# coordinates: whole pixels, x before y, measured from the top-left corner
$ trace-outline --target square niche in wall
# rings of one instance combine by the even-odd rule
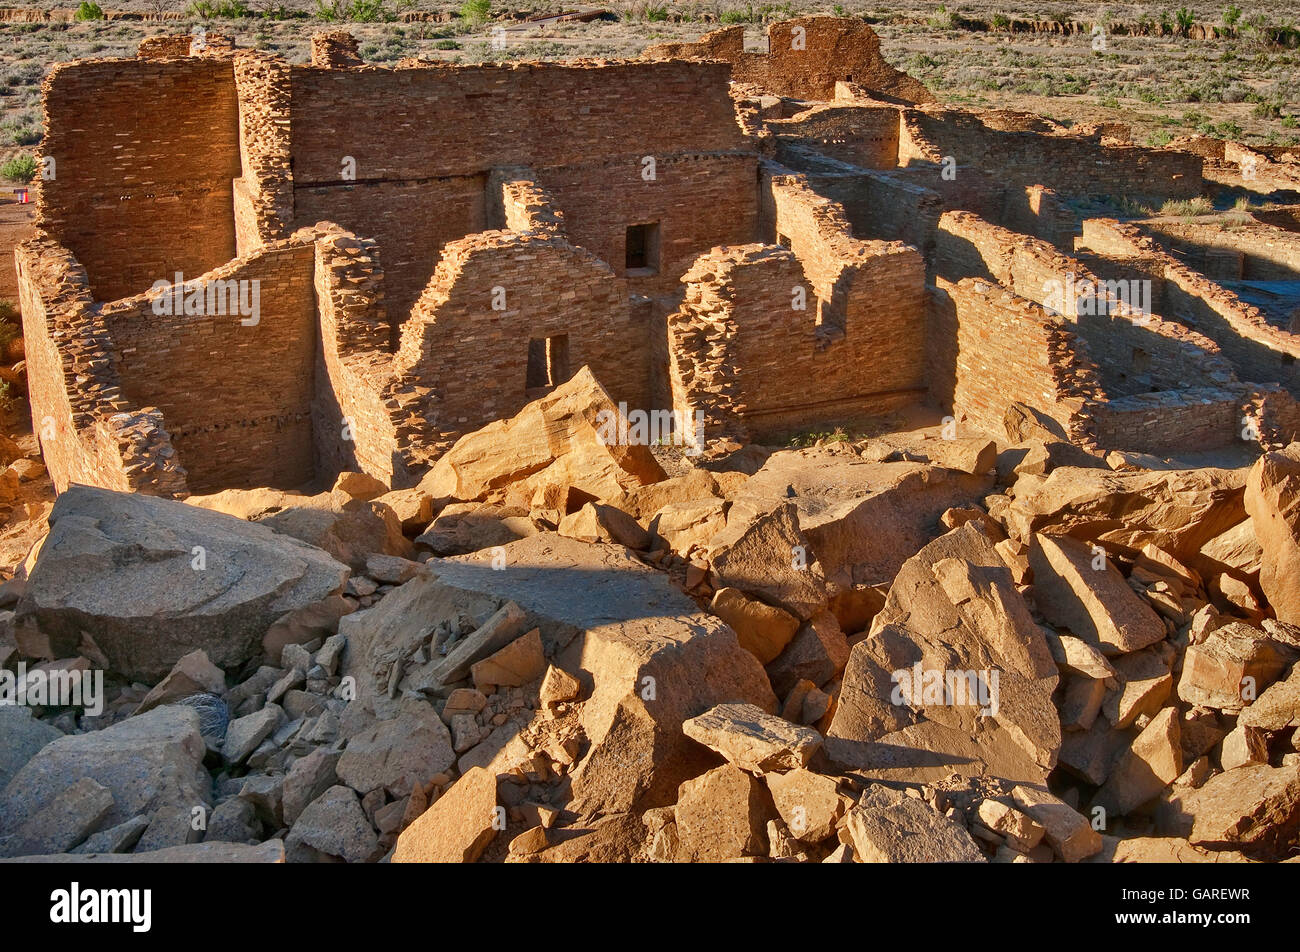
[[[658,221],[627,226],[625,246],[625,271],[627,277],[645,277],[657,274],[660,269],[660,227]]]

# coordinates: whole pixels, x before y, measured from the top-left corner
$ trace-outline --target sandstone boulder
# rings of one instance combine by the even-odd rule
[[[1194,819],[1190,841],[1192,845],[1212,849],[1233,849],[1257,860],[1279,860],[1292,856],[1300,831],[1300,765],[1276,768],[1266,765],[1249,765],[1217,775],[1184,797],[1184,808]]]
[[[768,713],[752,704],[720,704],[700,715],[683,722],[683,731],[689,737],[721,754],[729,763],[755,774],[759,774],[805,767],[822,742],[821,735],[811,728],[798,726]]]
[[[1045,618],[1052,624],[1067,629],[1109,656],[1135,651],[1165,639],[1167,631],[1159,616],[1134,593],[1118,570],[1104,554],[1094,553],[1087,544],[1065,536],[1051,536],[1039,533],[1034,536],[1030,551],[1030,562],[1034,575],[1033,589],[1035,601]]]
[[[760,781],[735,766],[728,764],[713,769],[693,779],[683,782],[679,788],[675,813],[679,844],[677,854],[679,862],[717,862],[747,856],[766,856],[768,852],[766,825],[776,814]]]
[[[114,805],[102,818],[104,827],[116,825],[146,812],[169,808],[191,809],[211,802],[211,778],[201,765],[207,748],[200,734],[198,713],[174,704],[132,717],[99,731],[65,736],[46,745],[18,771],[0,796],[0,836],[15,832],[30,816],[83,778],[90,778],[111,793]]]
[[[824,748],[832,760],[879,778],[925,782],[944,779],[953,773],[989,775],[1041,783],[1055,764],[1061,741],[1059,717],[1051,699],[1059,676],[1043,631],[1034,621],[993,544],[972,522],[928,544],[902,567],[868,637],[853,646]]]
[[[1091,468],[1059,467],[1031,492],[1017,495],[1006,515],[1008,531],[1025,542],[1036,532],[1065,534],[1087,542],[1098,541],[1136,551],[1151,542],[1193,568],[1199,568],[1199,550],[1204,544],[1247,518],[1243,501],[1246,471],[1209,468],[1195,470],[1112,472]]]
[[[545,482],[575,487],[597,499],[610,500],[641,485],[657,482],[666,476],[646,445],[623,445],[608,435],[619,431],[619,410],[586,366],[547,395],[527,405],[512,419],[493,423],[458,440],[422,480],[419,487],[437,500],[483,500],[491,492],[524,481],[535,486]]]
[[[1260,544],[1262,552],[1259,583],[1278,619],[1286,623],[1300,624],[1300,576],[1295,569],[1300,563],[1300,443],[1294,443],[1283,450],[1264,454],[1250,470],[1245,493],[1245,506],[1250,515],[1254,533]]]
[[[152,685],[163,679],[183,656],[201,648],[218,668],[235,668],[259,654],[267,630],[285,629],[318,616],[320,606],[341,590],[348,570],[324,552],[260,526],[170,500],[75,485],[59,496],[50,515],[50,533],[31,571],[16,614],[20,646],[31,656],[68,657],[88,634],[112,671]]]
[[[501,826],[498,820],[497,781],[494,775],[480,766],[468,771],[406,829],[399,836],[392,859],[394,863],[415,862],[463,863],[476,861]]]
[[[868,863],[984,863],[985,857],[963,825],[939,812],[922,800],[881,785],[872,785],[846,815],[845,824],[856,861]]]

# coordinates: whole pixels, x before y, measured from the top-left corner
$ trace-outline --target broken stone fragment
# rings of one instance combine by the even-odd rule
[[[838,785],[834,779],[805,769],[795,769],[782,773],[767,773],[762,777],[772,797],[775,807],[791,836],[805,843],[816,844],[830,837],[845,810],[847,799],[838,793]]]
[[[1266,453],[1251,468],[1247,481],[1244,502],[1262,551],[1259,584],[1279,620],[1300,625],[1300,580],[1295,569],[1300,562],[1300,443],[1293,443],[1282,450]]]
[[[424,783],[431,777],[448,769],[456,760],[451,737],[447,727],[431,705],[421,701],[403,702],[403,709],[397,717],[383,721],[350,737],[337,764],[337,775],[342,782],[363,795],[381,787],[395,797],[407,796],[414,785]]]
[[[226,691],[225,676],[221,669],[212,664],[205,652],[199,649],[179,659],[168,676],[149,692],[136,709],[135,713],[139,714],[158,706],[170,703],[195,694],[204,693],[220,695]]]
[[[765,604],[735,588],[723,587],[716,591],[709,609],[734,630],[742,646],[756,656],[760,663],[765,665],[773,661],[791,641],[800,626],[799,620],[785,610]]]
[[[1111,656],[1139,650],[1164,639],[1167,633],[1163,622],[1132,590],[1104,552],[1096,552],[1086,544],[1067,537],[1050,536],[1036,533],[1030,549],[1030,561],[1034,574],[1033,592],[1037,606],[1051,624],[1062,627]]]
[[[504,828],[499,819],[497,799],[497,778],[480,766],[469,770],[446,791],[440,798],[400,834],[391,862],[440,862],[463,863],[476,861],[498,830]]]
[[[0,837],[16,831],[29,817],[83,778],[89,778],[112,793],[113,807],[103,818],[104,827],[114,826],[142,813],[166,806],[179,806],[187,810],[211,803],[211,778],[201,766],[207,749],[199,730],[199,717],[192,709],[170,704],[124,720],[98,731],[61,737],[44,746],[14,776],[0,796]]]
[[[114,807],[114,797],[108,789],[89,777],[84,777],[57,794],[52,800],[43,804],[8,836],[0,838],[0,856],[17,856],[68,852],[93,832]]]
[[[1065,862],[1078,862],[1099,852],[1102,847],[1102,838],[1083,815],[1060,799],[1044,790],[1021,785],[1012,789],[1012,797],[1018,807],[1044,827],[1047,841],[1057,855]]]
[[[540,678],[544,673],[546,664],[539,629],[535,628],[471,666],[471,676],[476,688],[485,694],[499,686],[520,686]]]
[[[363,810],[355,792],[345,786],[337,785],[330,788],[309,804],[294,824],[285,842],[286,854],[290,862],[310,862],[316,860],[313,851],[350,862],[374,862],[382,853],[377,836]]]
[[[460,438],[437,462],[418,487],[437,500],[476,500],[518,481],[536,485],[546,482],[571,486],[586,492],[590,498],[610,500],[643,485],[659,481],[667,477],[647,445],[605,440],[597,420],[603,410],[615,424],[620,417],[619,409],[586,366],[545,396],[530,403],[510,420],[501,420]]]
[[[1194,818],[1190,841],[1193,845],[1211,849],[1235,849],[1255,860],[1280,860],[1290,856],[1300,828],[1300,766],[1279,767],[1257,764],[1230,770],[1213,777],[1200,788],[1189,793],[1183,800],[1184,809]]]
[[[735,766],[756,774],[805,767],[822,742],[821,735],[811,728],[794,725],[751,704],[720,704],[699,716],[684,721],[682,727],[686,735],[716,751]]]
[[[745,856],[768,856],[766,825],[775,815],[762,784],[748,773],[729,764],[715,768],[696,778],[683,782],[679,788],[675,813],[678,840],[678,862],[717,862]]]
[[[1294,649],[1278,642],[1260,630],[1242,622],[1233,621],[1216,628],[1202,642],[1190,645],[1184,654],[1182,671],[1177,686],[1178,697],[1188,704],[1230,712],[1239,711],[1248,704],[1247,698],[1256,698],[1279,677],[1296,655]]]
[[[872,863],[960,862],[964,863],[985,862],[984,855],[963,825],[939,812],[923,800],[880,785],[872,785],[845,816],[845,828],[857,862]]]
[[[1103,807],[1109,815],[1125,815],[1151,800],[1172,783],[1183,771],[1180,731],[1180,721],[1176,707],[1167,707],[1154,716],[1134,741],[1129,750],[1119,757],[1093,801],[1094,805]]]

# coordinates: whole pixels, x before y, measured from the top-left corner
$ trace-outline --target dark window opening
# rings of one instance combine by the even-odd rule
[[[630,276],[643,276],[657,273],[659,269],[660,242],[659,237],[659,224],[655,222],[628,226],[626,234],[625,255],[625,269]]]
[[[556,335],[548,338],[533,338],[529,340],[526,388],[529,392],[549,390],[569,379],[569,366],[568,335]]]
[[[846,77],[845,81],[848,82],[852,82],[853,80],[852,74],[847,74]]]

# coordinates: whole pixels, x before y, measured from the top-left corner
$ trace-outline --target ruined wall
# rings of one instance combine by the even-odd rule
[[[428,388],[429,443],[444,443],[497,419],[514,415],[528,402],[529,340],[565,336],[568,376],[587,365],[616,401],[626,401],[630,407],[648,407],[646,328],[633,323],[625,283],[597,258],[561,239],[538,233],[484,232],[449,244],[429,284],[404,328],[396,362],[398,375],[409,385]]]
[[[615,160],[539,170],[539,177],[564,215],[567,234],[572,242],[596,254],[627,280],[630,291],[649,296],[676,292],[680,276],[700,254],[717,245],[753,241],[757,225],[757,158],[747,154],[690,153],[656,158],[654,180],[645,180],[641,161]],[[626,266],[627,226],[645,223],[658,223],[659,264],[649,273],[630,273]]]
[[[632,62],[583,66],[537,63],[450,68],[429,65],[395,70],[291,68],[291,97],[296,225],[304,226],[326,218],[379,241],[393,324],[399,324],[420,294],[447,243],[487,228],[486,177],[492,168],[527,166],[552,194],[572,241],[600,256],[639,293],[660,294],[675,290],[677,278],[700,252],[721,242],[752,240],[754,227],[755,161],[740,130],[726,84],[725,64]],[[652,274],[626,276],[625,245],[628,225],[658,222],[661,262]],[[350,160],[355,179],[344,179],[344,160]]]
[[[189,470],[189,489],[200,493],[235,487],[295,487],[313,478],[311,419],[316,341],[316,318],[313,285],[313,250],[309,244],[272,243],[248,258],[237,259],[195,279],[187,289],[214,287],[216,281],[234,281],[248,301],[259,299],[259,314],[244,316],[227,301],[224,307],[204,295],[203,313],[157,314],[156,300],[171,293],[170,287],[104,305],[101,320],[116,349],[123,392],[135,405],[159,407],[182,464]]]
[[[495,166],[527,166],[537,169],[588,162],[595,156],[640,158],[681,153],[747,151],[726,86],[727,67],[721,64],[620,62],[583,64],[528,63],[466,67],[428,66],[390,70],[373,69],[337,70],[292,66],[292,131],[295,183],[301,187],[339,182],[342,157],[356,158],[356,181],[412,180],[480,173]]]
[[[42,235],[15,250],[19,284],[32,419],[46,465],[57,492],[74,482],[159,495],[186,495],[186,475],[171,444],[160,411],[138,407],[123,392],[114,364],[115,352],[103,326],[83,269],[69,251]]]
[[[1261,383],[1278,383],[1295,395],[1300,394],[1300,337],[1270,325],[1258,308],[1246,305],[1230,291],[1204,277],[1167,253],[1152,238],[1142,235],[1137,227],[1107,219],[1089,219],[1084,222],[1081,244],[1096,252],[1153,260],[1165,278],[1164,297],[1166,312],[1216,343],[1242,380]]]
[[[702,59],[723,60],[731,64],[734,81],[751,83],[774,95],[826,101],[834,99],[836,82],[851,82],[869,91],[877,98],[895,102],[918,103],[934,101],[934,97],[921,83],[887,63],[880,52],[879,36],[864,22],[855,18],[825,17],[803,17],[771,24],[767,28],[768,52],[744,52],[744,26],[732,26],[707,34],[694,43],[671,43],[647,47],[642,56],[651,59]]]
[[[395,340],[398,329],[419,297],[447,243],[485,229],[485,174],[410,182],[360,182],[319,188],[295,188],[296,227],[306,227],[321,221],[331,221],[352,232],[377,239],[379,260],[385,270],[389,317]]]
[[[1097,442],[1104,447],[1158,454],[1173,454],[1228,446],[1240,441],[1245,388],[1191,388],[1180,391],[1133,395],[1112,399],[1093,411]]]
[[[867,169],[888,170],[898,167],[900,111],[894,106],[835,103],[812,107],[788,119],[767,121],[766,129],[779,140],[789,139],[811,148],[828,157]]]
[[[995,283],[969,277],[954,283],[938,277],[931,299],[929,331],[933,391],[945,409],[950,409],[956,418],[996,437],[1004,435],[1004,415],[1012,403],[1025,403],[1056,419],[1074,440],[1091,442],[1088,407],[1104,397],[1097,368],[1088,358],[1087,349],[1061,318]]]
[[[893,410],[924,398],[923,263],[918,252],[901,244],[853,240],[841,208],[809,191],[799,176],[775,175],[769,178],[764,214],[767,230],[788,242],[788,249],[767,244],[719,247],[700,257],[682,279],[687,286],[681,308],[667,319],[674,408],[687,415],[703,411],[708,441],[778,438],[798,429]]]
[[[405,394],[395,392],[393,358],[389,351],[390,329],[384,305],[383,273],[376,259],[376,242],[341,231],[320,234],[314,242],[314,288],[318,311],[319,331],[315,359],[315,389],[312,412],[315,475],[320,482],[330,481],[341,471],[363,471],[394,487],[409,485],[413,480],[404,451],[410,445],[424,420],[411,418],[400,409]]]
[[[981,114],[935,107],[903,110],[900,131],[900,159],[902,163],[939,162],[950,155],[958,167],[956,182],[968,171],[994,176],[1007,188],[1043,185],[1066,197],[1123,197],[1157,204],[1171,198],[1189,198],[1200,194],[1202,187],[1201,158],[1191,153],[1114,144],[1101,144],[1096,137],[1061,134],[1045,135],[1038,131],[996,128],[982,120]]]
[[[1232,369],[1213,340],[1153,313],[1154,289],[1126,284],[1133,278],[1126,275],[1095,275],[1080,261],[1060,253],[1051,245],[1004,229],[967,212],[951,211],[941,217],[937,237],[934,270],[949,281],[976,275],[1003,284],[1017,295],[1061,313],[1089,343],[1092,358],[1098,363],[1104,387],[1112,397],[1151,391],[1220,386],[1235,380]]]
[[[288,64],[277,56],[248,50],[235,57],[233,64],[238,106],[241,176],[234,184],[237,254],[253,253],[264,242],[287,237],[295,216],[290,129],[290,81]]]
[[[158,279],[170,279],[176,270],[194,277],[235,256],[232,180],[240,175],[237,107],[232,66],[228,59],[190,58],[169,60],[83,61],[55,66],[43,86],[46,137],[41,152],[55,161],[55,179],[41,182],[37,224],[75,255],[87,272],[95,299],[109,300],[140,293]]]
[[[1192,268],[1215,280],[1300,281],[1300,235],[1262,223],[1191,222],[1162,220],[1142,224],[1139,229]]]

